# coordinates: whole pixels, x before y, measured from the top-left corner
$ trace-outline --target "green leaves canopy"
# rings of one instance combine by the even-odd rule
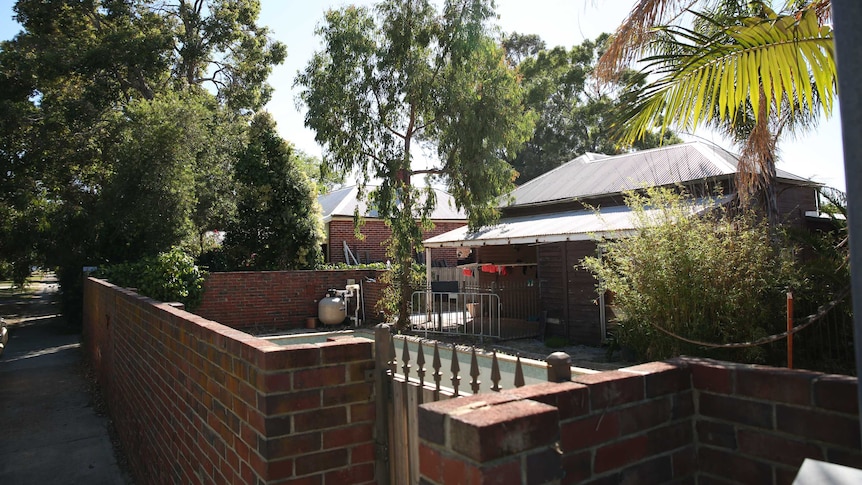
[[[780,117],[782,109],[831,112],[836,91],[836,74],[831,27],[820,24],[815,9],[802,9],[797,15],[779,15],[767,10],[764,17],[743,18],[741,25],[717,25],[716,33],[704,33],[677,26],[661,27],[662,49],[671,53],[645,57],[646,70],[661,76],[642,91],[640,103],[632,111],[633,115],[624,126],[628,140],[637,137],[653,126],[679,126],[689,131],[700,123],[731,124],[738,119],[739,110],[748,110],[755,119],[773,114]],[[707,15],[701,14],[702,19],[713,22]]]
[[[249,115],[267,103],[271,90],[265,81],[272,67],[285,57],[285,46],[271,40],[267,29],[256,25],[260,8],[258,0],[181,0],[169,3],[146,0],[87,2],[63,0],[18,0],[13,7],[23,30],[11,40],[0,43],[0,182],[0,214],[17,219],[25,217],[39,224],[0,221],[0,241],[7,240],[16,228],[34,228],[27,247],[14,248],[20,262],[32,261],[58,267],[65,298],[74,303],[82,265],[131,260],[185,242],[215,227],[222,228],[233,209],[232,164]],[[12,255],[2,246],[0,261]],[[67,308],[67,314],[74,318],[75,309]]]
[[[256,115],[251,124],[248,143],[239,155],[236,166],[236,175],[239,186],[236,221],[229,226],[223,248],[235,267],[253,270],[307,269],[315,267],[321,260],[322,231],[320,225],[320,209],[317,203],[315,187],[298,165],[293,148],[278,135],[275,123],[268,113],[262,112]]]
[[[295,81],[303,90],[299,99],[307,106],[306,125],[316,131],[316,140],[324,147],[324,162],[340,173],[356,172],[361,194],[372,181],[380,185],[369,193],[371,204],[392,229],[391,256],[399,269],[402,292],[398,322],[406,324],[409,293],[408,271],[414,250],[421,248],[422,227],[427,227],[435,201],[429,186],[419,191],[412,183],[411,177],[421,174],[445,184],[458,206],[464,209],[473,228],[495,221],[500,197],[511,189],[515,172],[505,160],[512,157],[532,131],[533,118],[522,106],[523,93],[514,70],[507,64],[503,51],[492,38],[493,5],[488,0],[445,1],[439,14],[427,0],[387,1],[379,4],[372,10],[352,6],[327,12],[324,23],[316,30],[324,45]],[[429,167],[420,169],[419,149],[424,154]]]
[[[618,95],[630,76],[625,76],[619,84],[605,85],[598,83],[593,73],[597,59],[603,50],[608,37],[605,33],[594,41],[586,41],[569,49],[557,47],[548,50],[537,36],[526,36],[515,33],[505,37],[503,41],[510,61],[516,64],[526,90],[526,105],[538,115],[534,133],[511,163],[519,173],[518,183],[524,183],[586,152],[615,154],[631,149],[653,148],[663,143],[671,143],[679,140],[669,131],[663,137],[650,133],[634,143],[621,143],[613,137],[613,125],[626,110],[625,98]]]
[[[522,106],[523,94],[514,71],[505,64],[503,52],[493,41],[488,23],[493,13],[487,1],[446,2],[439,16],[426,0],[379,3],[373,11],[355,6],[329,12],[317,33],[323,39],[324,49],[316,54],[295,82],[303,89],[299,99],[307,106],[306,125],[316,131],[316,140],[324,147],[326,163],[343,172],[357,171],[362,186],[377,178],[382,184],[372,197],[383,217],[403,211],[397,202],[413,196],[394,192],[408,190],[411,175],[432,175],[447,184],[457,203],[466,210],[474,227],[494,220],[496,200],[510,188],[513,172],[503,157],[516,151],[527,135],[533,119]],[[417,169],[419,147],[430,157],[431,168]],[[410,216],[420,220],[428,211],[418,210]],[[406,204],[403,210],[416,209]]]

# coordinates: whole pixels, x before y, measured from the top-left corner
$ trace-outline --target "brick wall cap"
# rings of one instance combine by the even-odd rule
[[[820,377],[824,374],[819,372],[801,369],[790,369],[786,368],[752,364],[737,368],[738,375],[755,373],[762,374],[767,374],[784,378],[807,380],[811,381]]]
[[[268,352],[279,351],[306,350],[319,349],[322,344],[318,343],[302,343],[282,345],[278,344],[274,344],[269,341],[263,341],[270,345],[262,348],[263,352]]]
[[[621,372],[643,375],[675,370],[684,369],[689,366],[683,362],[662,361],[658,361],[622,368],[618,370]]]
[[[823,374],[818,378],[817,382],[839,384],[858,385],[858,378],[853,376],[844,375],[836,374]]]
[[[741,364],[739,364],[707,358],[683,356],[673,359],[690,366],[718,367],[721,368],[734,368]]]
[[[336,337],[331,337],[325,342],[314,344],[320,347],[330,347],[347,345],[364,344],[373,344],[374,340],[369,338],[361,337],[340,336]]]
[[[453,410],[448,413],[452,419],[472,426],[479,427],[493,426],[498,424],[536,415],[557,412],[555,407],[539,402],[527,400],[483,404],[479,401]]]
[[[475,395],[445,400],[424,404],[420,407],[426,410],[439,414],[449,414],[453,411],[462,408],[468,409],[471,407],[475,409],[482,407],[490,406],[513,401],[520,399],[516,396],[502,392],[500,393]]]
[[[550,383],[552,382],[533,384],[518,388],[502,391],[505,393],[516,397],[519,399],[530,399],[536,396],[542,396],[554,394],[561,394],[581,390],[585,391],[589,388],[586,384],[568,381],[561,383]]]
[[[620,370],[616,370],[612,371],[608,371],[595,374],[573,376],[573,382],[589,385],[624,379],[639,379],[643,376],[631,372],[627,373]]]

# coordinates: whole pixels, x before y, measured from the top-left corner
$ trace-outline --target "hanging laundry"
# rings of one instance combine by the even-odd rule
[[[468,277],[472,277],[473,276],[473,272],[471,269],[467,268],[466,268],[464,269],[463,270],[463,275]]]
[[[504,266],[502,267],[500,267],[500,274],[504,276],[508,275],[509,272],[509,268]]]
[[[498,268],[494,265],[489,263],[488,264],[484,264],[481,268],[482,273],[483,272],[490,273],[496,273]]]

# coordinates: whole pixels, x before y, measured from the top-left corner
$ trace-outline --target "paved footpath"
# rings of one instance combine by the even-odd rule
[[[127,485],[131,483],[118,468],[107,428],[107,418],[96,413],[90,384],[84,373],[79,330],[70,328],[60,314],[56,298],[57,285],[52,276],[46,276],[29,286],[35,293],[24,294],[12,301],[0,294],[0,313],[10,325],[10,338],[5,351],[0,357],[0,485],[59,484]]]

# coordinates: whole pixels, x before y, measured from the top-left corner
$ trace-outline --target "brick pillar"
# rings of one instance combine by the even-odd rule
[[[420,472],[423,483],[432,484],[459,483],[469,485],[500,483],[542,483],[558,480],[561,472],[561,455],[559,451],[559,415],[556,407],[534,401],[521,399],[515,395],[502,393],[487,395],[479,395],[427,404],[420,407],[419,422],[420,448]]]

